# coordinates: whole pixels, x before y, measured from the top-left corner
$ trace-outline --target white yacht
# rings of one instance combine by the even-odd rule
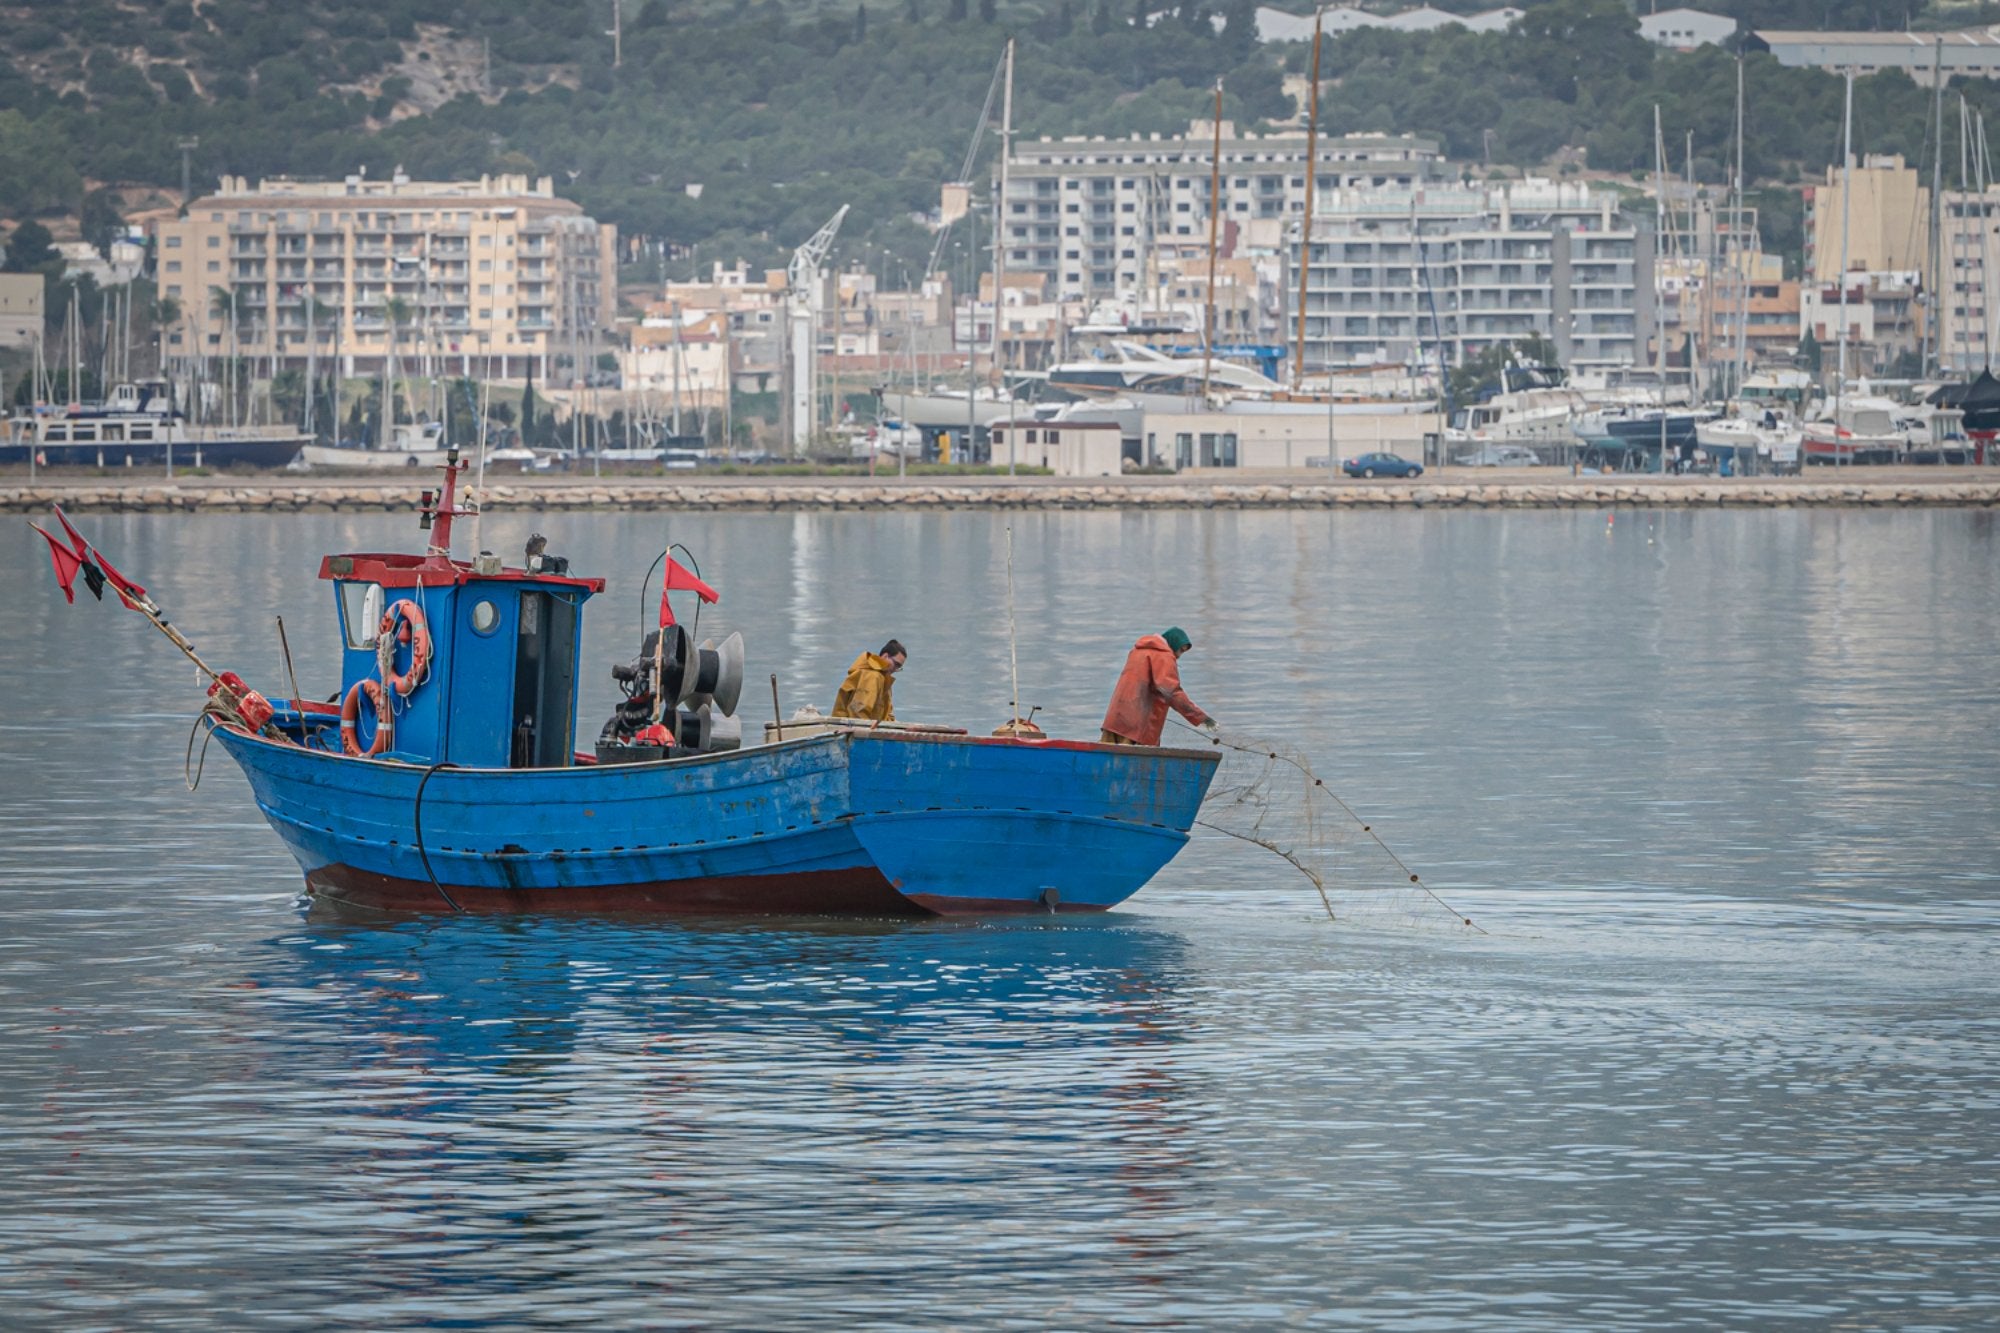
[[[0,462],[105,467],[154,465],[279,467],[292,460],[309,438],[290,426],[224,426],[191,423],[178,404],[172,387],[165,379],[119,384],[103,402],[62,404],[39,403],[7,420],[0,441]]]
[[[1048,387],[1081,398],[1121,397],[1130,400],[1143,411],[1182,411],[1202,398],[1204,382],[1213,398],[1267,398],[1282,391],[1281,384],[1257,371],[1220,358],[1172,355],[1130,340],[1110,338],[1101,354],[1056,365],[1047,372]]]

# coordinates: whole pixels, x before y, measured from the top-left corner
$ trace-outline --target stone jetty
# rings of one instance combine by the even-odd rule
[[[487,484],[481,497],[484,511],[749,511],[944,509],[1509,509],[1904,506],[1985,507],[2000,505],[2000,468],[1819,472],[1791,478],[1571,477],[1346,483],[1307,479],[1125,478],[1091,482],[1048,478],[865,479],[794,477],[764,479],[532,478]],[[75,512],[213,512],[414,511],[422,485],[412,478],[353,480],[203,477],[178,480],[43,479],[30,483],[0,481],[0,510],[37,513],[57,504]]]

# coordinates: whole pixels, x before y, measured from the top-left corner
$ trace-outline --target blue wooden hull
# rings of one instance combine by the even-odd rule
[[[299,861],[311,892],[356,907],[388,911],[955,913],[1108,909],[1141,888],[1183,845],[1217,765],[1215,752],[885,733],[832,735],[662,763],[543,769],[434,769],[280,744],[222,727],[216,738],[244,770],[262,812]]]

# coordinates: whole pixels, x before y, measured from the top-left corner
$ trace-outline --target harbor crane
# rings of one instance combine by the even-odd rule
[[[823,306],[822,267],[849,206],[844,205],[814,235],[796,250],[787,268],[787,317],[789,341],[789,444],[795,456],[807,452],[816,420],[817,388],[817,333]]]

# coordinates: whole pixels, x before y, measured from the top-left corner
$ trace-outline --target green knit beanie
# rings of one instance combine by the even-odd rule
[[[1185,631],[1178,627],[1172,627],[1164,631],[1162,637],[1170,649],[1177,653],[1186,651],[1191,648],[1191,641]]]

